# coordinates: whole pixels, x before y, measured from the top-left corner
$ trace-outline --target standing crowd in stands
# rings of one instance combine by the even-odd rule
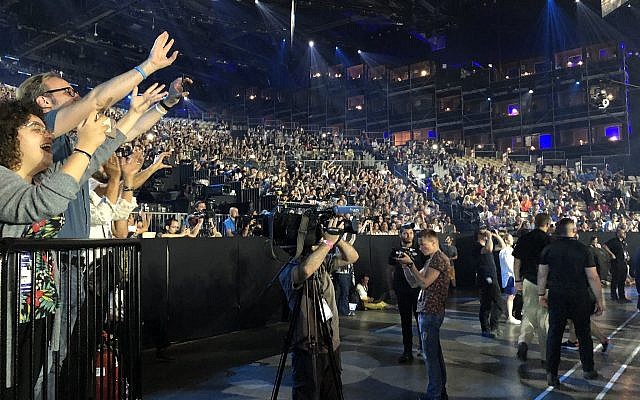
[[[226,123],[161,118],[187,94],[183,77],[166,86],[154,84],[139,94],[137,85],[157,70],[170,66],[179,55],[171,50],[173,43],[166,32],[157,37],[148,59],[137,67],[102,84],[83,97],[56,72],[31,76],[16,90],[0,85],[0,237],[45,238],[121,238],[143,234],[150,228],[146,214],[132,214],[138,206],[134,193],[159,170],[188,162],[195,172],[207,171],[210,177],[225,176],[265,195],[274,195],[278,202],[329,203],[365,207],[359,234],[400,236],[404,244],[389,258],[403,327],[404,350],[399,360],[403,363],[413,360],[411,324],[416,317],[427,359],[439,364],[439,371],[431,371],[429,378],[440,382],[445,396],[446,373],[439,340],[431,340],[431,333],[439,334],[449,282],[455,282],[451,260],[458,256],[450,241],[440,247],[436,233],[451,234],[457,231],[455,216],[465,212],[480,227],[473,250],[480,265],[482,335],[490,339],[499,334],[499,318],[517,324],[512,314],[514,296],[528,278],[526,305],[531,316],[541,309],[532,300],[539,277],[532,269],[531,257],[539,257],[546,273],[553,270],[558,257],[548,251],[529,255],[513,237],[534,240],[525,233],[544,227],[545,236],[558,224],[563,237],[569,239],[582,232],[617,232],[616,239],[601,246],[594,242],[587,262],[611,263],[612,299],[626,303],[624,289],[630,257],[626,245],[626,232],[638,232],[640,220],[640,189],[617,175],[604,170],[581,174],[565,169],[556,174],[541,172],[529,175],[508,159],[494,165],[478,159],[459,156],[460,146],[430,146],[413,142],[400,146],[366,137],[345,137],[338,132],[321,133],[294,129],[255,127],[237,138]],[[27,338],[36,337],[33,347],[34,361],[42,369],[47,351],[58,351],[61,371],[71,370],[65,346],[77,328],[73,319],[59,318],[59,310],[80,308],[83,298],[69,298],[66,293],[76,293],[78,276],[65,267],[57,278],[57,267],[50,256],[40,253],[37,264],[37,299],[31,299],[31,290],[22,291],[18,347],[24,351]],[[203,230],[211,236],[249,236],[238,228],[238,209],[232,209],[220,232],[200,213],[183,221],[168,219],[163,237],[198,237]],[[526,348],[533,330],[543,339],[544,321],[524,321],[518,356],[526,359]],[[368,279],[361,279],[358,292],[365,308],[389,308],[387,303],[374,300],[368,293]],[[551,309],[554,346],[559,343],[558,332],[569,311]],[[603,311],[599,282],[609,279],[606,269],[601,269],[597,285],[593,284],[599,312]],[[576,333],[585,349],[587,317],[577,322]],[[128,111],[108,109],[131,92],[132,97]],[[30,376],[20,367],[19,390],[29,390]],[[61,347],[49,347],[44,341],[46,331],[52,331]],[[554,357],[548,382],[557,382],[557,361]],[[415,174],[411,168],[413,164],[428,168],[429,174]],[[414,249],[413,228],[420,233],[420,249]],[[550,272],[550,293],[557,291],[558,283]],[[585,374],[592,378],[593,366],[585,362]],[[540,250],[548,243],[538,231]],[[350,312],[341,301],[341,313]],[[555,358],[557,348],[548,347]],[[497,265],[503,270],[498,280]],[[411,276],[414,283],[402,283]],[[429,292],[439,300],[432,302]],[[497,264],[493,252],[499,252]],[[428,270],[429,262],[436,271]]]

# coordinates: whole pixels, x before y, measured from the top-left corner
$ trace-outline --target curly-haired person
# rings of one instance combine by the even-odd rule
[[[119,142],[115,139],[101,147],[105,139],[105,117],[98,117],[94,112],[78,130],[78,141],[75,152],[63,162],[54,163],[51,147],[52,135],[46,128],[39,112],[14,100],[0,102],[0,182],[0,237],[15,237],[45,239],[55,237],[64,223],[62,215],[71,200],[75,199],[80,187],[117,147]],[[18,336],[18,389],[7,389],[9,397],[17,390],[20,398],[28,397],[31,391],[30,380],[31,372],[38,376],[43,363],[43,356],[47,350],[44,332],[56,311],[58,295],[54,278],[56,269],[51,256],[48,252],[34,252],[21,255],[20,308]],[[31,353],[35,354],[35,364],[30,365]],[[31,343],[32,330],[36,340]]]

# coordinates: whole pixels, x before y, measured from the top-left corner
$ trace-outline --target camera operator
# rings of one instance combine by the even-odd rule
[[[212,216],[207,209],[207,205],[205,201],[199,200],[195,204],[193,213],[187,216],[184,226],[189,227],[193,233],[199,223],[201,226],[196,237],[217,237],[215,233],[220,234],[216,231]]]
[[[411,362],[414,358],[412,353],[413,339],[413,334],[412,317],[418,324],[417,303],[419,291],[417,282],[408,282],[403,271],[403,261],[406,255],[415,265],[422,267],[425,262],[425,257],[414,245],[414,224],[404,224],[401,228],[399,234],[401,242],[401,246],[392,249],[388,262],[390,266],[393,292],[395,292],[397,299],[398,309],[400,316],[404,349],[403,354],[399,357],[398,362],[403,363]],[[419,354],[421,354],[421,345],[419,340]]]
[[[356,262],[359,256],[355,249],[346,241],[339,240],[342,226],[338,218],[331,218],[321,240],[313,246],[305,246],[300,258],[289,263],[283,270],[280,276],[280,280],[291,310],[295,308],[297,294],[301,295],[300,308],[292,342],[292,373],[293,377],[292,396],[294,400],[314,399],[319,398],[324,400],[337,399],[339,392],[333,372],[339,375],[341,370],[339,352],[339,320],[335,297],[335,292],[330,273],[337,268]],[[336,371],[332,371],[328,347],[321,340],[322,334],[318,322],[323,315],[329,323],[329,330],[336,362]],[[313,304],[314,288],[313,279],[317,279],[321,293],[314,294],[321,299],[321,304]],[[309,315],[308,310],[315,310],[315,315]],[[339,256],[335,253],[334,248],[339,249]],[[314,356],[314,350],[318,352],[317,357]],[[304,285],[306,280],[311,285]],[[314,357],[316,364],[314,370]]]

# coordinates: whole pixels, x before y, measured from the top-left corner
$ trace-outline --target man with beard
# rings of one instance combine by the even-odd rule
[[[403,264],[400,260],[406,255],[414,264],[420,268],[424,265],[425,259],[423,254],[414,247],[414,237],[413,224],[404,224],[401,228],[399,234],[401,243],[400,247],[393,248],[389,258],[389,263],[392,274],[392,287],[397,297],[398,309],[400,315],[404,350],[397,362],[401,363],[411,362],[413,359],[412,347],[413,343],[413,332],[412,319],[414,318],[418,324],[418,315],[416,310],[419,291],[417,282],[408,282],[403,270]],[[419,356],[421,353],[421,346],[419,343]]]

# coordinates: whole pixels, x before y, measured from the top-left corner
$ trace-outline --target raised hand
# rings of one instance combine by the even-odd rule
[[[170,85],[168,91],[168,96],[165,100],[168,106],[173,106],[179,102],[182,97],[186,97],[189,95],[189,91],[185,91],[185,85],[189,85],[193,84],[193,80],[191,78],[184,76],[186,77],[180,77],[174,80]]]
[[[76,147],[90,153],[92,153],[105,141],[107,129],[111,129],[111,120],[107,117],[96,112],[92,112],[86,120],[79,126],[77,131],[78,141]]]
[[[169,57],[168,55],[174,43],[174,39],[169,39],[169,34],[165,31],[157,37],[148,57],[147,62],[152,71],[146,71],[151,73],[170,65],[177,59],[179,51],[174,51]]]
[[[166,168],[172,168],[172,166],[170,165],[164,164],[163,162],[165,158],[170,156],[172,152],[171,151],[167,151],[161,153],[156,156],[153,162],[152,166],[158,170]]]
[[[154,83],[141,94],[139,95],[137,86],[132,90],[129,112],[132,112],[136,114],[142,114],[154,103],[159,101],[169,93],[163,90],[165,86],[164,84],[158,86],[158,83]]]
[[[132,177],[139,172],[142,166],[144,155],[141,150],[135,150],[129,158],[121,157],[119,161],[122,173],[125,177]]]
[[[335,244],[339,239],[341,234],[331,234],[336,231],[341,231],[344,227],[344,221],[334,217],[330,219],[323,235],[324,239],[331,242]]]
[[[118,181],[120,180],[121,174],[120,164],[117,157],[114,153],[108,160],[104,167],[105,172],[109,178]]]

